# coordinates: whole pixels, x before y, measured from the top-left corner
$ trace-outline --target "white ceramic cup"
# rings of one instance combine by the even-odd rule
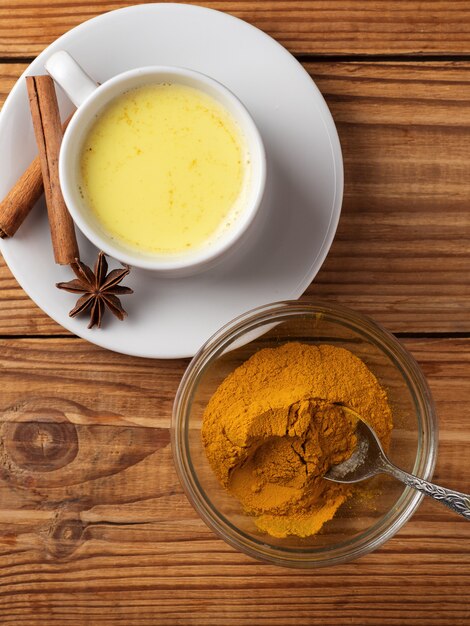
[[[45,65],[45,69],[62,88],[77,107],[76,111],[64,135],[59,158],[59,171],[61,188],[67,206],[77,226],[94,245],[109,255],[130,265],[170,275],[184,275],[205,269],[216,263],[226,251],[240,244],[248,231],[259,208],[264,191],[266,175],[266,157],[261,137],[251,116],[237,97],[219,82],[201,73],[184,68],[167,66],[153,66],[137,68],[118,75],[100,85],[93,81],[66,51],[58,51],[50,56]],[[131,89],[145,85],[159,83],[177,83],[196,88],[209,95],[221,104],[233,117],[238,124],[245,143],[250,162],[249,179],[242,209],[236,220],[219,238],[200,249],[179,255],[159,255],[132,249],[108,235],[80,193],[80,157],[83,143],[91,126],[104,108],[118,96]]]

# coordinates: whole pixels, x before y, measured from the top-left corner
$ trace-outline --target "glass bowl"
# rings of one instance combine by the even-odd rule
[[[282,539],[271,537],[257,528],[252,517],[245,514],[239,502],[220,485],[208,463],[201,439],[202,416],[209,399],[226,376],[258,350],[292,341],[314,344],[326,343],[346,348],[362,359],[387,391],[394,420],[389,456],[395,464],[425,479],[432,477],[437,451],[437,419],[428,385],[416,362],[394,336],[366,317],[343,307],[315,301],[311,303],[285,302],[260,307],[239,317],[218,331],[202,348],[191,362],[183,377],[175,399],[172,423],[172,445],[176,468],[187,497],[204,521],[230,545],[260,560],[278,565],[307,568],[330,565],[349,561],[372,551],[394,535],[412,515],[422,499],[421,494],[382,474],[369,480],[368,497],[353,495],[317,535],[306,538],[292,536]]]

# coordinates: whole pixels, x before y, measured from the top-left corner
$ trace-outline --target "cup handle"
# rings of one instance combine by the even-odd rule
[[[69,53],[64,50],[60,50],[49,57],[45,63],[45,69],[58,84],[59,84],[76,107],[78,107],[95,91],[98,86],[73,58]]]

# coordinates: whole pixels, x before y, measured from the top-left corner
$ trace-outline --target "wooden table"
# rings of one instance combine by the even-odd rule
[[[470,524],[427,500],[413,519],[381,549],[353,563],[317,571],[299,572],[263,565],[233,550],[206,528],[183,495],[172,464],[168,432],[172,400],[187,361],[151,361],[112,354],[68,334],[33,305],[2,262],[0,269],[1,466],[0,501],[0,623],[20,625],[247,625],[318,624],[403,625],[470,624]],[[469,0],[216,0],[203,3],[242,17],[274,36],[302,61],[326,97],[338,128],[344,152],[345,192],[343,215],[330,255],[306,294],[340,302],[370,315],[396,333],[420,363],[432,387],[440,420],[440,449],[435,478],[453,488],[470,491],[470,13]],[[126,5],[119,0],[91,3],[84,0],[3,0],[0,4],[0,90],[3,99],[25,67],[46,45],[74,25],[100,12]],[[64,414],[73,426],[56,426]]]

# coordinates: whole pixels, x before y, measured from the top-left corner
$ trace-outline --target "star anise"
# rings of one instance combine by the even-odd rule
[[[77,278],[67,282],[57,283],[57,287],[72,293],[84,293],[78,300],[76,306],[70,311],[69,316],[73,317],[86,312],[90,312],[90,321],[88,328],[96,326],[100,329],[102,320],[106,307],[121,321],[127,316],[117,295],[133,294],[133,289],[118,285],[130,272],[129,266],[123,264],[123,269],[114,269],[108,275],[108,265],[104,253],[100,252],[93,271],[78,259],[70,266]]]

